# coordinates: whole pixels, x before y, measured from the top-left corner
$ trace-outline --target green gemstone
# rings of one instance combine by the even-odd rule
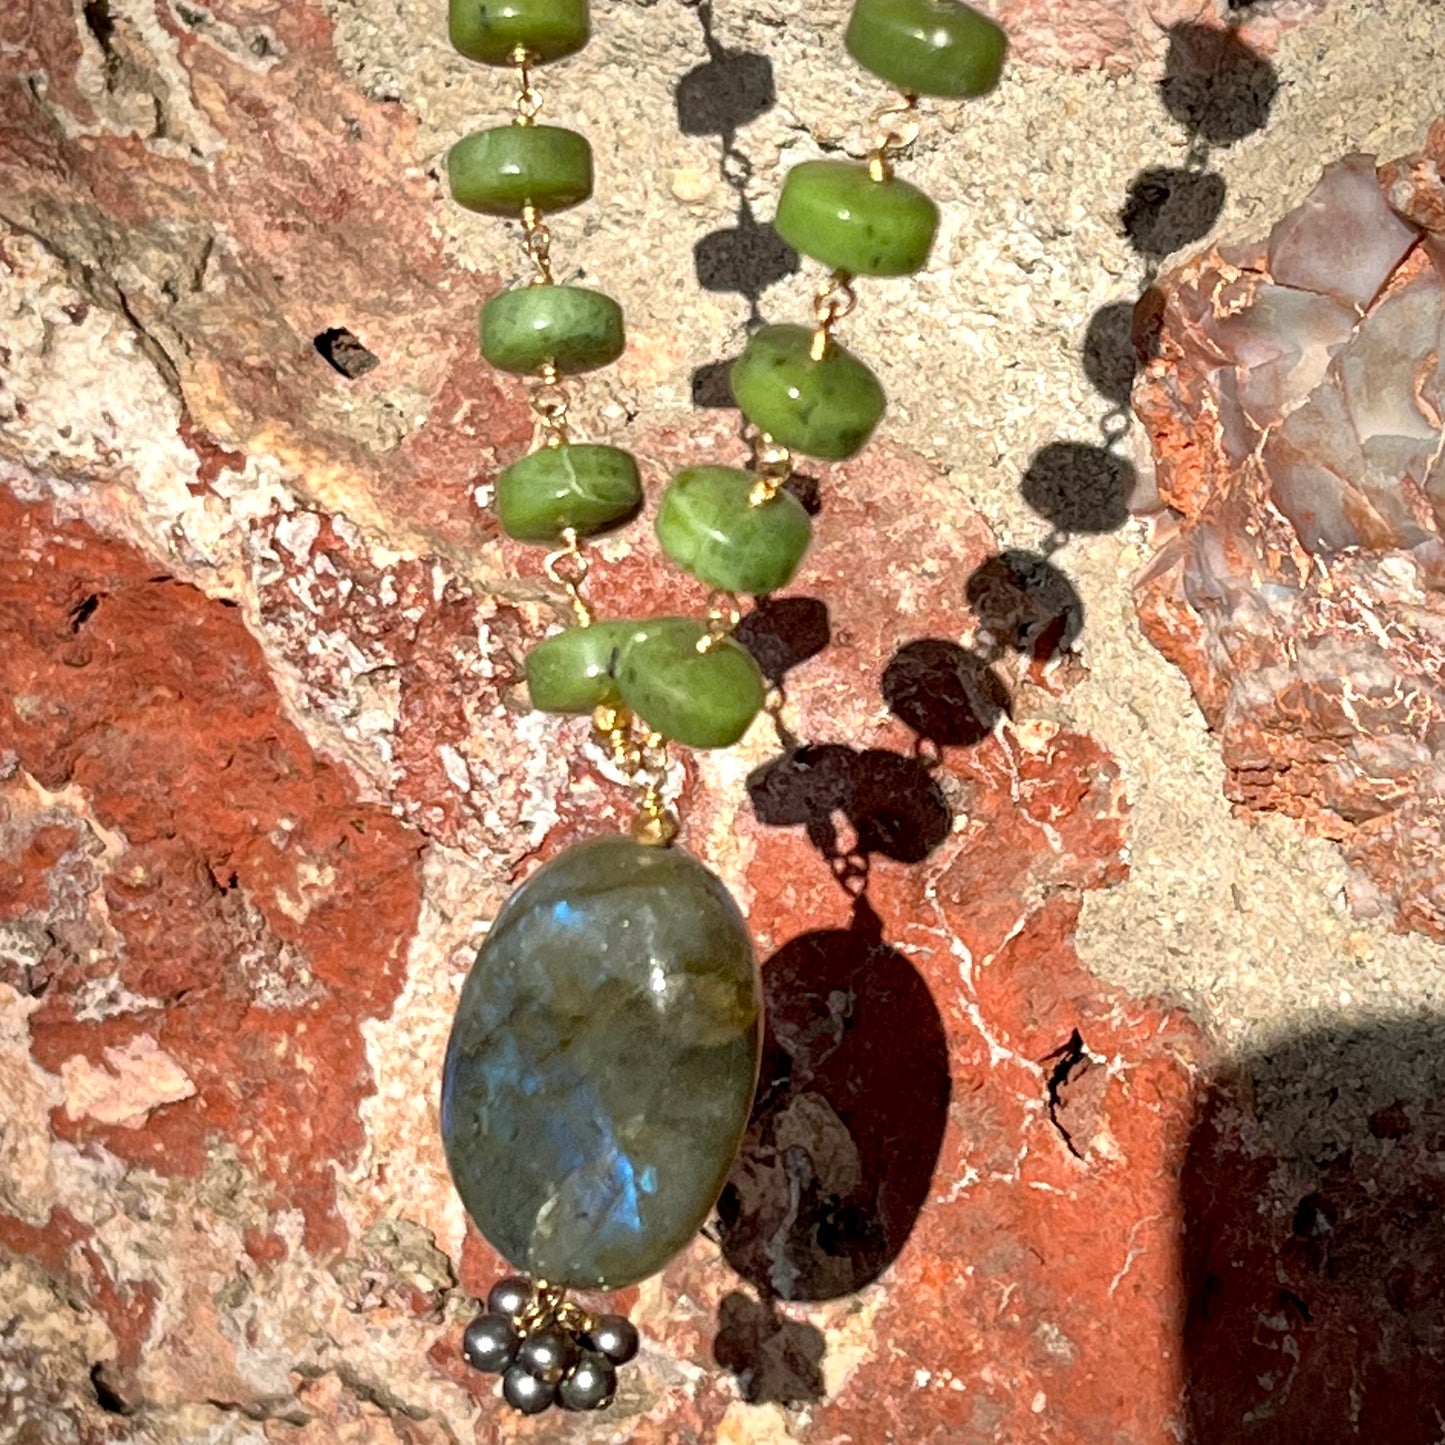
[[[566,714],[590,714],[598,705],[616,702],[618,693],[612,675],[621,651],[638,630],[638,624],[624,619],[597,622],[587,627],[573,627],[535,644],[526,655],[525,669],[532,706],[539,711]]]
[[[917,273],[927,262],[939,220],[938,209],[925,193],[901,179],[873,180],[866,166],[840,161],[823,160],[799,163],[790,170],[785,180],[774,224],[779,236],[797,250],[829,266],[858,275],[895,276]]]
[[[690,748],[729,747],[741,737],[762,706],[766,690],[762,674],[752,655],[730,638],[722,638],[705,652],[698,649],[707,629],[690,618],[662,618],[638,625],[636,634],[623,646],[614,670],[620,699],[654,730]]]
[[[606,365],[620,357],[626,343],[622,309],[607,295],[585,288],[555,285],[537,285],[501,293],[485,303],[481,315],[481,351],[485,359],[503,371],[532,374],[550,361],[560,373],[578,373]]]
[[[838,461],[855,455],[864,445],[885,410],[885,395],[875,375],[865,364],[836,342],[831,342],[821,360],[812,359],[813,331],[800,325],[770,325],[755,332],[730,372],[733,396],[745,416],[782,446],[805,455]]]
[[[499,912],[462,990],[446,1054],[441,1091],[441,1130],[447,1162],[464,1206],[490,1244],[517,1268],[561,1287],[618,1290],[657,1272],[696,1235],[721,1192],[748,1121],[760,1058],[761,988],[752,948],[738,908],[717,878],[681,848],[644,847],[625,837],[603,837],[568,848],[527,879]]]
[[[587,0],[449,0],[449,33],[452,46],[469,59],[493,65],[512,65],[517,47],[525,49],[534,61],[552,61],[577,52],[587,43],[590,32]]]
[[[496,510],[504,532],[516,541],[553,544],[565,528],[573,528],[580,535],[594,535],[629,519],[639,510],[643,499],[638,467],[632,456],[620,448],[597,444],[570,444],[539,449],[519,459],[501,473],[496,484]]]
[[[577,204],[591,196],[593,184],[592,151],[584,135],[561,127],[508,125],[469,135],[452,147],[447,156],[448,177],[454,201],[471,210],[493,215],[520,216],[528,203],[540,210],[555,212]]]
[[[1007,48],[1006,33],[990,19],[956,0],[856,0],[845,35],[845,47],[857,62],[905,93],[962,98],[983,95],[997,85]]]
[[[811,540],[811,522],[805,509],[789,492],[781,492],[756,507],[749,502],[756,478],[744,470],[719,466],[698,466],[681,471],[674,477],[663,496],[655,527],[664,552],[676,565],[712,587],[739,593],[769,594],[790,582]]]

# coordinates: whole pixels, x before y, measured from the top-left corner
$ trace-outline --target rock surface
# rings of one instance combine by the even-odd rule
[[[504,230],[444,203],[440,157],[507,98],[446,48],[432,0],[25,0],[0,9],[0,1369],[0,1436],[29,1442],[449,1442],[536,1438],[458,1358],[461,1330],[500,1263],[464,1222],[436,1130],[440,1063],[462,979],[505,895],[538,862],[627,818],[626,794],[584,727],[526,711],[520,658],[563,614],[534,553],[497,540],[491,489],[531,433],[522,392],[475,358],[475,305],[524,269]],[[1303,0],[1250,7],[1103,0],[1077,5],[1000,4],[1016,57],[997,92],[965,113],[936,107],[905,171],[941,204],[936,260],[918,280],[870,286],[846,333],[891,394],[880,442],[819,478],[818,543],[794,586],[740,630],[788,700],[733,753],[677,762],[689,846],[721,874],[749,914],[769,1005],[762,1095],[715,1223],[664,1274],[620,1295],[645,1339],[607,1418],[549,1418],[549,1439],[658,1441],[1177,1441],[1193,1419],[1223,1437],[1250,1411],[1318,1441],[1349,1415],[1355,1378],[1402,1403],[1432,1360],[1430,1178],[1436,1030],[1387,1026],[1348,1047],[1301,1024],[1383,1000],[1412,1020],[1431,1006],[1439,956],[1336,919],[1328,862],[1220,815],[1215,744],[1124,605],[1138,528],[1041,551],[1039,458],[1098,459],[1084,335],[1145,273],[1119,209],[1214,145],[1206,199],[1237,225],[1349,149],[1402,153],[1439,109],[1438,15],[1424,0]],[[578,433],[635,449],[651,496],[684,463],[742,461],[733,417],[705,413],[708,381],[754,319],[803,320],[816,276],[767,236],[779,179],[792,161],[850,153],[883,89],[839,61],[846,0],[705,5],[599,0],[596,41],[546,79],[544,102],[594,143],[598,198],[556,221],[558,266],[625,302],[630,350],[576,395]],[[661,566],[646,520],[598,546],[592,596],[603,611],[701,609],[704,592]],[[1190,1018],[1153,998],[1191,979],[1191,1004],[1227,1035],[1242,1021],[1301,1041],[1246,1060],[1254,1104],[1201,1105],[1215,1050]],[[1214,93],[1219,53],[1279,104],[1260,136]],[[1269,1355],[1312,1362],[1275,1418]],[[1124,440],[1107,453],[1108,526],[1123,525]],[[1312,1319],[1261,1326],[1291,1304],[1266,1286],[1285,1277]],[[1400,1404],[1395,1439],[1434,1442]],[[1321,1237],[1350,1245],[1337,1273]]]
[[[1445,843],[1439,804],[1445,773],[1445,426],[1445,184],[1445,122],[1440,122],[1421,153],[1377,169],[1371,157],[1350,156],[1328,168],[1307,201],[1276,223],[1265,245],[1216,248],[1161,279],[1153,351],[1136,403],[1157,450],[1159,498],[1171,509],[1161,549],[1139,585],[1141,616],[1150,639],[1184,669],[1223,748],[1231,799],[1250,809],[1279,809],[1346,843],[1355,907],[1445,939]]]

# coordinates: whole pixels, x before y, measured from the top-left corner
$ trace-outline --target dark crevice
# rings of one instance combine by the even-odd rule
[[[313,345],[320,356],[337,372],[348,379],[355,380],[372,370],[379,364],[379,358],[373,353],[346,327],[332,327],[314,337]]]
[[[135,1414],[135,1408],[106,1380],[106,1365],[102,1362],[97,1362],[91,1366],[89,1377],[96,1401],[100,1408],[107,1413],[123,1416],[129,1416]]]
[[[1083,1161],[1084,1155],[1076,1145],[1070,1131],[1061,1118],[1061,1112],[1065,1106],[1063,1092],[1072,1077],[1090,1064],[1089,1055],[1080,1033],[1076,1028],[1066,1043],[1049,1055],[1044,1062],[1055,1061],[1047,1081],[1048,1112],[1050,1120],[1072,1155]]]
[[[104,595],[100,593],[95,593],[86,597],[70,611],[69,616],[71,633],[77,633],[88,622],[98,608]]]

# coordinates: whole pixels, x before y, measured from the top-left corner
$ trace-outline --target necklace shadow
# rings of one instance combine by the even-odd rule
[[[765,1029],[758,1095],[739,1157],[719,1202],[717,1232],[725,1258],[757,1294],[731,1293],[721,1304],[714,1359],[735,1374],[745,1401],[796,1406],[823,1399],[825,1339],[814,1325],[785,1316],[780,1305],[834,1300],[855,1294],[881,1276],[903,1251],[926,1200],[944,1138],[952,1091],[948,1043],[941,1015],[923,976],[892,942],[868,897],[869,866],[878,857],[909,865],[921,863],[950,836],[954,816],[939,780],[941,748],[979,743],[1008,708],[1007,692],[984,658],[948,641],[924,638],[899,648],[879,680],[884,699],[919,738],[914,753],[803,741],[786,730],[773,707],[782,753],[752,773],[747,788],[755,815],[765,826],[800,828],[853,902],[847,927],[807,931],[784,944],[762,965]],[[734,634],[754,653],[770,683],[780,691],[787,672],[829,644],[828,609],[813,597],[764,599]]]

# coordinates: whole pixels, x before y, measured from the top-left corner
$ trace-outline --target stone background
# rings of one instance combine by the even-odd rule
[[[1233,816],[1221,754],[1181,674],[1142,638],[1131,593],[1158,526],[1148,439],[1128,418],[1130,312],[1182,247],[1227,236],[1259,240],[1341,154],[1407,155],[1445,107],[1439,4],[1418,0],[1219,8],[1109,0],[1001,7],[1016,53],[998,93],[967,108],[933,106],[908,174],[943,203],[943,235],[927,276],[869,286],[848,331],[893,398],[880,439],[853,463],[823,471],[817,546],[789,601],[747,625],[787,684],[786,725],[815,748],[802,779],[765,720],[735,752],[686,764],[686,840],[734,886],[757,936],[773,1015],[768,1092],[715,1231],[627,1299],[647,1344],[606,1418],[513,1420],[455,1357],[459,1331],[497,1262],[465,1227],[435,1141],[435,1085],[452,1002],[488,917],[528,862],[622,816],[626,801],[578,726],[530,716],[518,688],[523,647],[561,616],[532,556],[497,540],[489,484],[530,435],[523,394],[475,359],[476,302],[523,270],[507,227],[454,211],[437,181],[446,146],[506,106],[505,81],[450,54],[437,5],[401,0],[19,0],[0,12],[0,1289],[0,1439],[23,1441],[905,1440],[909,1441],[1438,1440],[1442,1412],[1440,943],[1351,913],[1341,852],[1288,818]],[[858,146],[860,120],[884,95],[840,51],[846,5],[598,3],[592,47],[541,77],[552,115],[587,131],[598,156],[598,196],[554,225],[563,274],[597,280],[629,314],[628,356],[582,389],[583,423],[636,449],[654,485],[685,458],[743,454],[716,380],[753,316],[796,317],[816,281],[760,229],[788,164]],[[594,595],[605,608],[695,605],[637,529],[605,543]],[[856,846],[872,858],[866,907],[836,886],[829,856]],[[364,347],[329,365],[316,340],[344,328]]]

